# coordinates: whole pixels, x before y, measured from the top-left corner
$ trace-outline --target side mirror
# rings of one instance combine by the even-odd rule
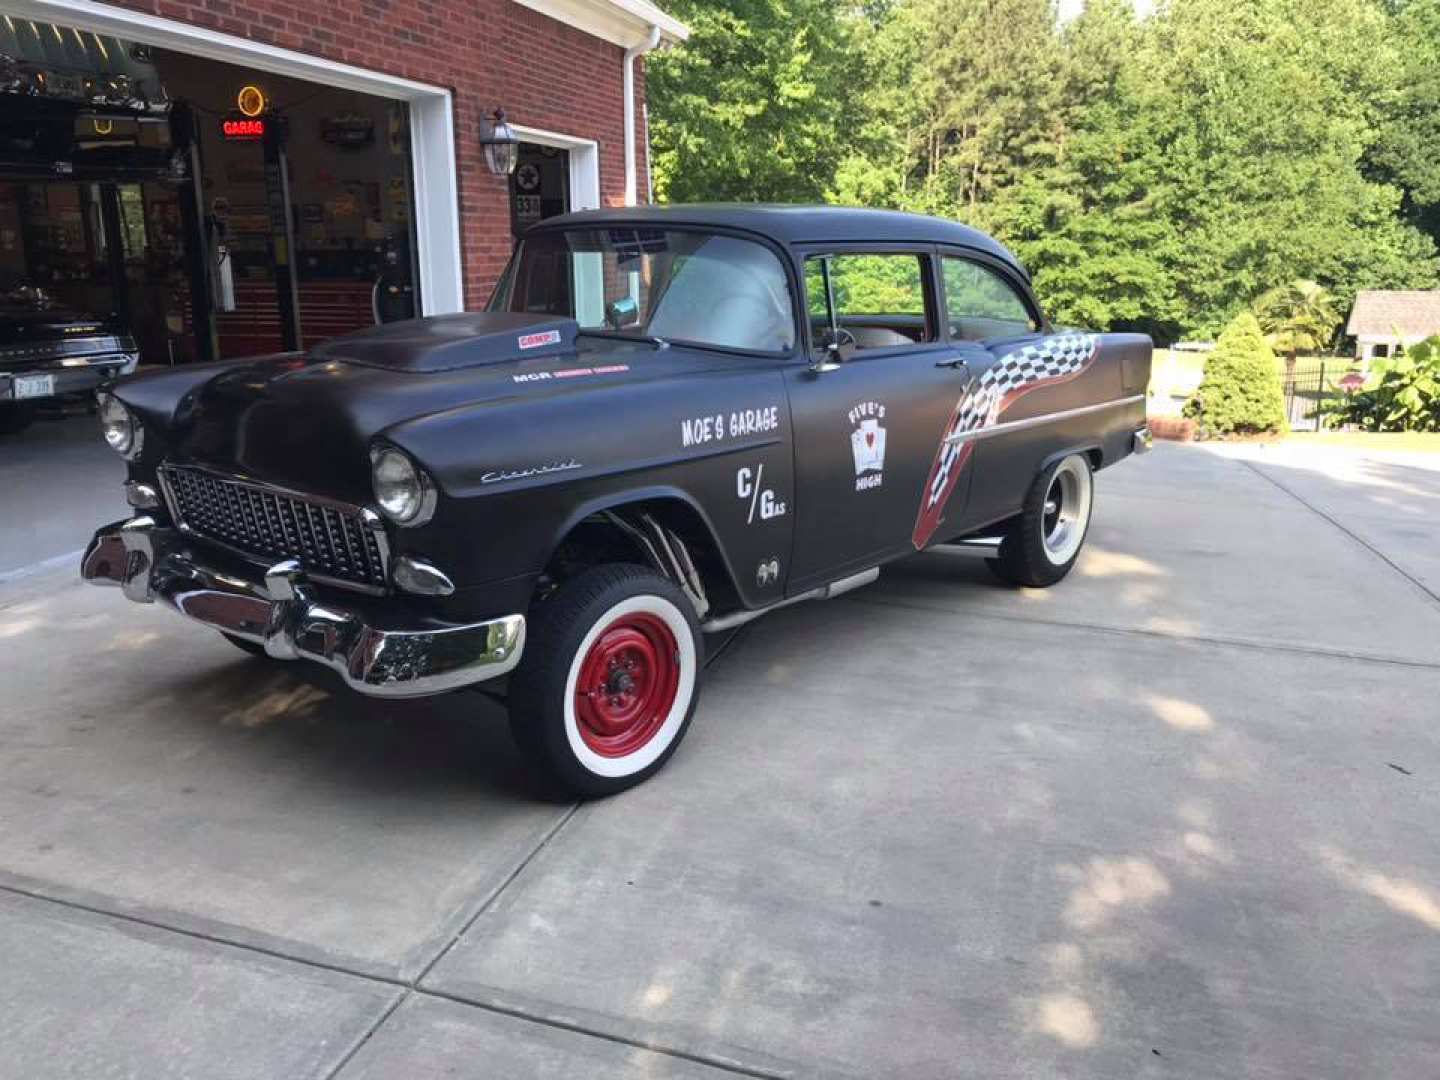
[[[854,337],[842,329],[836,333],[827,327],[820,331],[817,351],[812,356],[809,370],[813,374],[838,370],[854,351]]]
[[[618,330],[623,327],[636,324],[639,320],[639,311],[638,304],[635,299],[628,297],[623,297],[606,304],[605,315],[606,323],[613,329]]]

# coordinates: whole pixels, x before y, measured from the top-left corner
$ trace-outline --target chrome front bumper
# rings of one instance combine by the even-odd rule
[[[206,567],[191,554],[188,538],[144,515],[100,529],[83,555],[81,578],[100,585],[119,585],[130,600],[146,603],[159,599],[187,617],[225,633],[262,645],[269,656],[281,660],[308,659],[336,669],[352,689],[371,696],[402,698],[441,693],[506,674],[519,663],[525,640],[525,617],[517,614],[474,624],[437,624],[377,627],[368,624],[358,613],[316,602],[299,564],[291,560],[272,566],[256,579]]]

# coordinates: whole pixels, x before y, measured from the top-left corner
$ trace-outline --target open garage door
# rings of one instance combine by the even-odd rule
[[[77,8],[75,24],[42,21],[26,8],[56,11],[66,4],[22,4],[0,14],[0,355],[0,427],[21,427],[36,407],[87,390],[139,362],[162,365],[294,349],[380,321],[460,309],[461,302],[454,154],[449,92],[117,9]],[[82,342],[107,355],[86,372]]]

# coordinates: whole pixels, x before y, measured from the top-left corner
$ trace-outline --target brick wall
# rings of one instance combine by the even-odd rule
[[[503,104],[512,123],[598,140],[601,201],[618,206],[624,194],[622,49],[507,0],[169,0],[114,0],[115,5],[397,76],[446,87],[453,90],[466,307],[482,306],[511,249],[507,181],[488,172],[478,140],[481,118]],[[643,61],[636,63],[638,190],[644,196]]]

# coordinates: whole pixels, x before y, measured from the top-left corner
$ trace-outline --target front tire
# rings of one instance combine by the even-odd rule
[[[534,763],[569,790],[585,797],[610,795],[642,782],[661,768],[685,737],[699,695],[704,655],[703,637],[691,603],[674,584],[646,568],[618,563],[590,569],[567,581],[534,610],[527,631],[525,653],[510,686],[510,725],[517,742]]]
[[[1083,547],[1092,515],[1094,495],[1093,473],[1088,456],[1073,453],[1041,472],[1026,495],[1021,514],[1014,520],[1002,542],[997,558],[986,562],[1000,579],[1011,585],[1035,588],[1047,587],[1060,581],[1070,572]]]

